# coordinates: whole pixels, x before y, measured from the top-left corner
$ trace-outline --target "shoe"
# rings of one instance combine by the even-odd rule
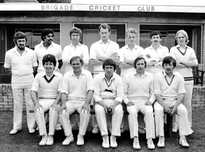
[[[84,139],[83,135],[78,135],[77,140],[77,145],[80,146],[84,145]]]
[[[47,136],[42,136],[42,138],[40,142],[39,141],[39,146],[42,146],[46,145],[47,140]]]
[[[61,124],[58,123],[55,128],[55,130],[60,131],[58,130],[62,130]]]
[[[103,148],[109,148],[110,144],[109,146],[109,140],[108,135],[104,135],[106,136],[103,136],[103,140],[102,145]]]
[[[14,135],[23,130],[21,129],[12,129],[9,133],[10,135]]]
[[[157,144],[157,147],[161,148],[165,147],[165,138],[161,136],[161,138],[160,136]]]
[[[139,150],[140,148],[141,150],[141,146],[140,146],[138,137],[135,137],[133,140],[133,149]]]
[[[116,137],[111,135],[110,138],[110,145],[112,148],[116,148],[118,145],[117,144]]]
[[[186,136],[182,136],[181,138],[180,136],[179,144],[183,147],[188,148],[189,146],[189,145],[185,137]]]
[[[62,143],[62,145],[68,145],[72,142],[74,141],[73,135],[70,135],[69,137],[68,135]]]
[[[148,149],[152,150],[155,149],[155,146],[152,139],[148,139],[147,141],[147,145]]]
[[[47,145],[53,145],[54,141],[53,136],[50,136],[50,134],[47,138],[46,146]]]
[[[35,133],[35,129],[31,128],[33,129],[29,129],[29,134],[31,134]]]
[[[93,134],[98,134],[99,130],[97,126],[93,128],[92,131]]]

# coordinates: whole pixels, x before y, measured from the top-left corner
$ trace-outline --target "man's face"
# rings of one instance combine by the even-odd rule
[[[145,61],[142,59],[140,60],[136,63],[136,72],[139,73],[143,73],[145,70]]]
[[[77,60],[73,60],[71,64],[72,67],[74,72],[76,71],[76,72],[80,70],[81,70],[82,66],[81,61],[80,63],[80,59],[75,59]]]
[[[166,74],[168,74],[172,73],[174,68],[173,63],[169,63],[171,64],[164,64],[163,67],[165,71]]]
[[[182,45],[186,44],[186,37],[181,33],[178,34],[176,40],[177,38],[177,42],[180,46],[180,43]]]
[[[109,39],[110,33],[106,27],[106,29],[102,28],[100,30],[100,36],[101,40],[105,41]]]
[[[45,62],[45,64],[43,66],[45,70],[45,72],[50,74],[51,72],[52,74],[55,69],[55,67],[53,63],[53,62],[48,61],[50,62]]]
[[[127,37],[127,40],[128,44],[135,44],[136,43],[136,39],[137,37],[135,33],[129,33]]]
[[[52,33],[49,33],[49,34],[45,36],[44,42],[48,44],[49,45],[52,43],[54,36]]]
[[[17,39],[16,44],[19,50],[24,50],[26,46],[26,39],[24,38],[20,38],[22,39]]]
[[[78,33],[72,33],[71,36],[71,41],[79,43],[80,41],[80,34]]]
[[[111,77],[113,76],[114,70],[114,66],[108,65],[107,64],[104,68],[105,74],[105,76],[110,78]]]
[[[152,44],[160,44],[161,40],[160,35],[153,35],[151,39]]]

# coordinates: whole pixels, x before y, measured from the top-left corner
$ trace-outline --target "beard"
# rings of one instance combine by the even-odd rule
[[[22,51],[25,50],[25,45],[18,45],[18,47],[17,45],[18,49]]]

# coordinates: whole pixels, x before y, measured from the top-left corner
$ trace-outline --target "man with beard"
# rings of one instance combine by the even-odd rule
[[[103,62],[103,66],[104,72],[97,75],[94,79],[94,92],[95,108],[95,112],[98,125],[100,129],[101,135],[103,139],[102,146],[104,148],[109,148],[110,146],[115,149],[118,145],[116,139],[116,137],[121,135],[121,131],[120,129],[123,116],[123,111],[121,103],[122,103],[123,93],[123,85],[122,80],[120,76],[114,72],[116,70],[116,66],[115,62],[111,59],[107,59]],[[107,127],[106,114],[110,114],[112,118],[111,123],[111,129],[110,144],[109,141],[108,131]]]
[[[153,31],[150,35],[151,42],[151,46],[145,48],[144,52],[144,56],[147,62],[148,68],[147,66],[147,71],[153,74],[155,74],[161,71],[162,71],[161,62],[162,64],[162,59],[169,54],[169,51],[167,47],[160,44],[161,42],[161,35],[159,31]]]
[[[31,87],[33,79],[34,79],[33,74],[34,70],[35,72],[37,68],[37,62],[36,57],[33,50],[30,49],[26,47],[26,40],[27,42],[26,36],[23,32],[19,31],[14,34],[14,39],[15,47],[7,51],[5,57],[5,61],[4,65],[5,69],[10,71],[11,69],[12,78],[11,82],[13,97],[14,102],[13,111],[13,128],[10,132],[11,135],[18,133],[21,129],[22,131],[22,118],[23,104],[24,100],[26,102],[27,122],[29,133],[33,133],[35,132],[34,128],[35,124],[34,107],[30,97],[30,93],[29,91]]]
[[[165,145],[164,132],[164,111],[171,114],[172,115],[177,115],[178,118],[177,125],[179,128],[179,144],[184,147],[189,147],[189,145],[187,141],[185,136],[190,135],[192,132],[190,124],[188,120],[188,113],[186,108],[183,104],[183,99],[185,95],[185,89],[183,77],[178,73],[173,73],[173,71],[176,66],[176,61],[173,57],[169,56],[168,56],[163,59],[162,64],[164,71],[155,75],[156,76],[154,80],[154,91],[157,101],[154,105],[155,111],[156,133],[156,135],[160,137],[159,138],[158,147],[164,147]]]
[[[56,59],[58,62],[56,68],[56,69],[60,69],[62,65],[62,51],[61,46],[53,42],[54,37],[54,33],[52,29],[44,29],[41,34],[41,38],[42,40],[40,44],[36,45],[34,51],[35,51],[38,62],[38,73],[39,73],[43,71],[44,71],[43,65],[42,64],[42,60],[45,55],[50,54],[54,55]]]
[[[139,143],[138,130],[138,113],[141,112],[144,114],[144,118],[145,124],[146,133],[147,145],[148,149],[153,149],[156,147],[155,146],[152,139],[155,138],[154,125],[154,121],[152,103],[153,103],[155,99],[153,89],[153,75],[145,71],[146,66],[146,62],[144,58],[142,57],[137,57],[134,61],[134,67],[136,70],[135,72],[131,73],[125,77],[124,84],[124,89],[125,97],[124,102],[125,102],[127,106],[127,110],[129,114],[128,117],[129,126],[130,130],[130,136],[133,140],[133,148],[136,149],[141,149],[141,147]]]

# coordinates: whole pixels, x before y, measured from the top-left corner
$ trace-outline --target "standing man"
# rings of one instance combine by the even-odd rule
[[[127,44],[125,46],[120,49],[120,56],[121,76],[123,77],[130,73],[131,71],[131,73],[136,70],[133,67],[133,63],[136,58],[143,55],[144,51],[144,49],[136,44],[137,34],[137,33],[136,29],[132,28],[129,28],[127,32]]]
[[[153,89],[153,78],[152,74],[145,72],[146,64],[146,60],[142,57],[137,57],[134,61],[134,67],[136,70],[136,72],[131,73],[126,77],[124,82],[125,86],[124,89],[125,93],[125,97],[124,102],[125,102],[127,106],[127,110],[129,114],[128,117],[129,126],[130,130],[130,137],[133,138],[133,148],[136,149],[141,149],[141,147],[139,143],[138,132],[138,112],[142,112],[144,114],[144,118],[146,131],[146,136],[148,149],[154,149],[155,147],[152,139],[155,138],[154,121],[152,103],[153,103],[155,99]]]
[[[39,43],[41,44],[36,45],[34,51],[35,51],[38,62],[38,73],[44,71],[43,65],[42,64],[42,60],[45,55],[50,54],[54,55],[58,63],[57,64],[56,69],[60,69],[62,65],[62,51],[61,46],[53,42],[54,37],[54,33],[52,29],[44,29],[41,34],[41,39],[43,40]]]
[[[123,111],[121,103],[122,103],[123,93],[123,85],[121,77],[114,72],[116,70],[116,66],[115,62],[111,59],[106,59],[103,63],[103,65],[104,73],[101,73],[94,78],[94,85],[95,89],[94,90],[95,110],[96,117],[98,125],[100,129],[103,140],[102,145],[103,148],[107,148],[111,147],[115,148],[119,145],[117,145],[116,137],[121,135],[121,131],[120,128],[123,116]],[[108,131],[107,127],[106,114],[111,114],[112,116],[111,125],[111,129],[110,144],[109,141]]]
[[[111,58],[118,62],[119,64],[119,45],[115,42],[111,40],[110,39],[111,29],[109,25],[107,24],[101,24],[99,27],[100,40],[92,44],[90,50],[90,61],[92,68],[91,66],[92,71],[91,72],[95,75],[103,72],[102,65],[102,64],[106,59]]]
[[[83,60],[78,56],[75,56],[71,58],[70,63],[73,69],[73,72],[68,72],[64,75],[63,79],[62,88],[62,99],[61,97],[62,103],[62,109],[61,120],[66,138],[65,139],[62,143],[62,145],[68,145],[72,142],[74,141],[71,124],[70,121],[70,116],[73,112],[77,111],[80,115],[79,131],[77,139],[77,145],[84,145],[84,136],[86,132],[89,121],[90,115],[90,103],[92,99],[93,95],[92,75],[89,71],[82,69],[83,64]]]
[[[191,127],[192,125],[192,109],[191,102],[192,98],[193,86],[194,83],[193,78],[192,67],[194,67],[198,65],[198,62],[196,57],[195,52],[191,47],[187,46],[187,45],[189,41],[187,32],[183,30],[179,30],[176,34],[176,37],[177,45],[171,48],[170,53],[170,55],[174,57],[176,59],[177,65],[176,63],[176,68],[175,70],[181,74],[184,77],[185,85],[186,92],[184,100],[184,104],[186,107],[188,111],[188,116]]]
[[[155,74],[162,71],[162,67],[161,66],[162,60],[165,56],[169,55],[169,51],[167,47],[160,44],[161,42],[161,35],[159,31],[153,31],[150,35],[151,42],[151,46],[145,48],[144,55],[148,65],[147,71],[153,74]]]
[[[63,73],[66,73],[68,71],[72,71],[72,68],[70,64],[70,59],[74,56],[80,56],[83,60],[86,67],[87,69],[88,67],[89,58],[89,54],[88,47],[85,45],[80,43],[80,41],[82,37],[82,33],[81,29],[77,28],[78,27],[73,27],[70,31],[70,36],[71,44],[70,44],[66,46],[65,47],[62,54],[63,65],[62,70],[63,68]]]
[[[55,56],[48,54],[43,57],[42,63],[45,70],[45,72],[38,73],[35,78],[32,85],[31,94],[32,99],[35,104],[35,110],[36,120],[38,125],[40,137],[41,136],[43,137],[39,143],[40,146],[47,145],[53,145],[54,140],[53,139],[54,134],[58,116],[57,107],[58,102],[59,104],[60,96],[60,88],[62,76],[60,73],[54,73],[56,62]],[[46,128],[45,112],[48,112],[49,122],[49,129],[48,134]]]
[[[11,71],[12,77],[11,83],[13,96],[14,103],[13,110],[13,128],[10,132],[11,135],[15,134],[19,131],[22,130],[22,120],[23,102],[25,101],[26,105],[27,119],[27,124],[29,132],[29,133],[33,133],[35,132],[34,128],[35,122],[34,110],[34,106],[30,97],[30,95],[29,91],[31,87],[33,79],[34,79],[33,74],[34,70],[35,72],[37,68],[37,62],[36,57],[33,50],[30,49],[26,47],[26,40],[27,42],[26,36],[23,32],[19,31],[14,34],[14,39],[15,47],[7,51],[5,57],[5,61],[4,65],[5,69]]]
[[[158,147],[164,147],[165,145],[164,132],[164,111],[171,114],[172,115],[177,115],[178,118],[177,125],[179,128],[179,134],[180,138],[179,140],[179,144],[184,147],[189,147],[189,145],[187,141],[186,140],[186,136],[191,134],[193,132],[191,129],[190,124],[188,120],[188,115],[186,107],[183,104],[183,99],[185,94],[184,81],[182,76],[178,73],[173,73],[173,71],[176,66],[176,61],[173,57],[169,56],[168,56],[163,59],[162,64],[164,71],[155,75],[154,86],[155,94],[157,101],[154,105],[155,111],[156,133],[159,138]]]

